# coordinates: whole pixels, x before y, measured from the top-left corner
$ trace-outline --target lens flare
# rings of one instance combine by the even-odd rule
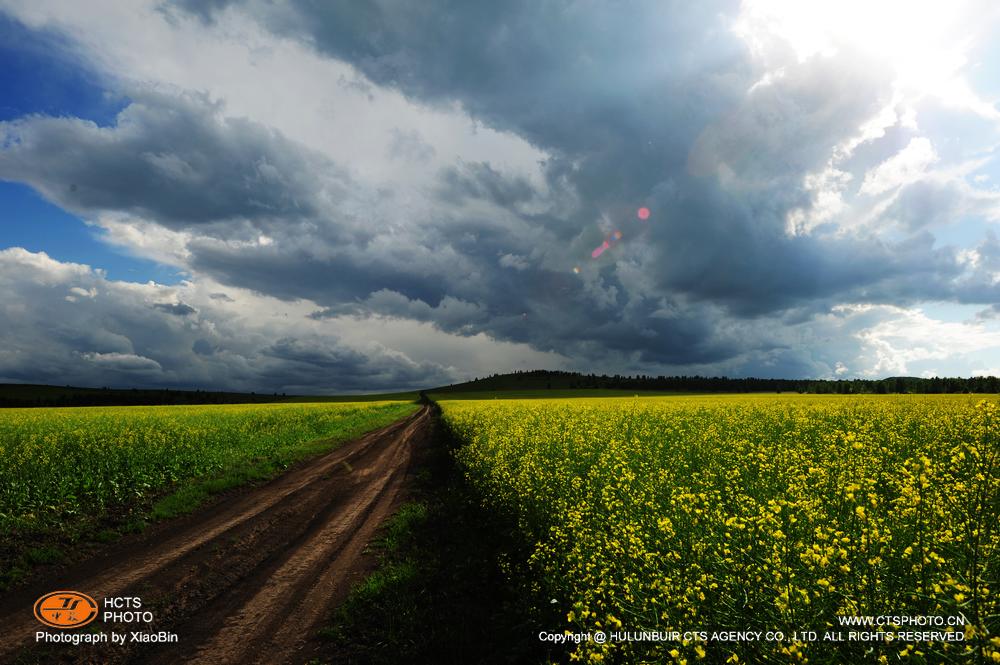
[[[599,246],[592,251],[592,258],[597,258],[606,250],[610,247],[610,243],[606,240]]]
[[[639,219],[644,221],[649,219],[650,215],[650,210],[646,207],[640,207],[637,212],[637,215]]]

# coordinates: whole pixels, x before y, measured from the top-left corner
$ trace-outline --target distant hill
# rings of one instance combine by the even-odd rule
[[[286,399],[283,395],[246,393],[168,390],[89,388],[32,384],[0,384],[0,407],[79,406],[206,404],[272,402]]]
[[[893,377],[884,379],[816,380],[741,378],[686,376],[613,376],[542,370],[534,370],[504,374],[497,374],[426,391],[436,393],[490,391],[526,391],[591,389],[663,392],[712,393],[790,392],[824,394],[952,393],[1000,393],[1000,380],[996,377],[948,378]]]
[[[0,408],[27,407],[114,406],[147,405],[182,405],[327,401],[335,402],[354,401],[370,401],[384,399],[416,400],[418,396],[416,392],[368,395],[314,396],[291,396],[275,393],[247,393],[193,390],[92,388],[33,384],[0,384]]]

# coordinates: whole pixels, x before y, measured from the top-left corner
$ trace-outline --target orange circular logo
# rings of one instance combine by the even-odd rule
[[[97,603],[88,595],[73,591],[57,591],[45,595],[39,598],[34,605],[34,615],[41,623],[53,628],[68,629],[81,627],[90,623],[97,617],[98,611]]]

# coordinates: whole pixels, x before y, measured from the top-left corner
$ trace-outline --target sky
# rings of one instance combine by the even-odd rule
[[[431,387],[498,372],[544,368],[600,373],[825,378],[1000,375],[1000,4],[871,0],[815,3],[787,0],[614,2],[555,0],[318,3],[215,0],[0,1],[0,382],[334,393]]]

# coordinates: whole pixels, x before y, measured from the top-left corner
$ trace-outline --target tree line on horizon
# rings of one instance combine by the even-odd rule
[[[916,393],[931,394],[954,393],[1000,393],[1000,379],[994,376],[974,377],[892,377],[880,379],[797,379],[709,377],[697,376],[602,375],[548,370],[531,370],[481,377],[469,382],[448,386],[441,391],[580,389],[630,390],[668,392],[719,392],[740,393],[763,392],[790,392],[818,394],[894,394]]]
[[[475,391],[600,389],[651,392],[740,393],[767,392],[775,393],[788,392],[817,394],[1000,393],[1000,378],[992,376],[978,377],[894,377],[879,379],[783,379],[686,376],[604,375],[546,370],[525,370],[504,374],[494,374],[467,382],[431,389],[424,392],[471,392]],[[284,393],[244,393],[198,390],[86,388],[22,384],[0,384],[0,408],[23,407],[160,405],[258,403],[290,400]]]

